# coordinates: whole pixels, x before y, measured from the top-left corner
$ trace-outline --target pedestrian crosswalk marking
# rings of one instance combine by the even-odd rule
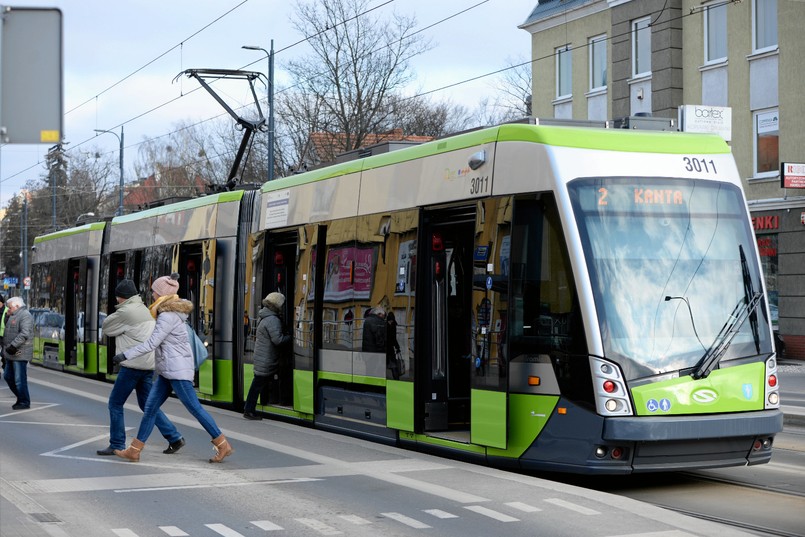
[[[220,535],[224,537],[244,537],[242,534],[222,524],[205,524],[205,526],[214,531]]]
[[[175,526],[160,526],[159,529],[171,537],[185,537],[189,535],[179,528]]]
[[[520,502],[509,502],[504,505],[506,505],[524,512],[538,512],[542,510],[535,506],[534,506]]]
[[[494,519],[503,522],[516,522],[520,520],[510,516],[488,508],[481,506],[465,506],[464,508],[477,513]]]
[[[549,498],[544,500],[545,502],[577,512],[581,514],[588,515],[597,515],[601,514],[600,512],[568,501],[556,498]]]
[[[394,512],[387,512],[385,513],[381,513],[382,516],[392,519],[413,528],[418,529],[424,529],[431,528],[431,526],[410,517]]]
[[[305,525],[323,535],[340,535],[344,533],[320,521],[315,519],[303,518],[294,519],[304,525]]]
[[[444,511],[439,509],[429,509],[423,511],[436,517],[442,519],[458,518],[458,516]]]
[[[266,531],[274,531],[283,530],[284,528],[270,521],[264,520],[260,521],[251,521],[252,524]]]
[[[121,529],[112,529],[111,531],[116,535],[119,537],[138,537],[137,534],[128,529],[123,528]]]
[[[339,515],[339,518],[356,525],[368,525],[372,524],[372,522],[356,515]]]

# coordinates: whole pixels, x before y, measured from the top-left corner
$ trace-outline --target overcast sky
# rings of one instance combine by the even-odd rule
[[[6,4],[16,7],[56,7],[62,10],[64,39],[64,139],[71,151],[117,151],[119,141],[109,133],[95,137],[94,129],[109,129],[119,133],[124,124],[126,176],[131,181],[138,142],[170,133],[178,122],[202,120],[225,113],[206,91],[198,91],[198,81],[184,77],[174,83],[176,75],[188,68],[211,68],[268,70],[264,53],[241,49],[241,45],[255,45],[268,49],[274,39],[276,87],[288,81],[283,68],[286,61],[310,52],[305,43],[282,50],[304,38],[289,24],[296,2],[285,0],[23,0]],[[382,18],[395,12],[415,18],[420,29],[467,10],[424,31],[434,48],[411,61],[416,77],[409,90],[411,94],[425,92],[501,69],[514,60],[530,57],[530,35],[520,28],[538,0],[395,0],[373,11]],[[44,175],[44,156],[51,144],[29,145],[11,144],[0,148],[0,209],[30,179]],[[494,75],[431,94],[432,98],[474,107],[482,97],[494,95]],[[388,0],[370,0],[370,7],[385,4]]]

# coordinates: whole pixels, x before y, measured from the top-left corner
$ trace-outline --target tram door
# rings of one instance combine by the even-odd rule
[[[68,278],[65,296],[64,326],[65,366],[77,366],[83,370],[85,359],[85,330],[87,310],[86,305],[86,294],[87,264],[86,259],[71,259],[68,264]]]
[[[294,304],[296,272],[297,231],[268,235],[263,275],[262,298],[273,292],[283,293],[286,299],[280,315],[286,333],[290,333],[294,320]],[[284,354],[280,364],[278,378],[269,382],[265,393],[261,395],[261,401],[267,401],[271,404],[278,404],[282,406],[293,406],[293,349],[289,347]]]
[[[470,365],[472,337],[472,263],[475,220],[475,206],[455,210],[441,211],[426,216],[425,228],[427,280],[430,284],[426,292],[424,331],[423,354],[429,366],[420,368],[421,393],[424,398],[424,431],[468,430],[470,425]]]

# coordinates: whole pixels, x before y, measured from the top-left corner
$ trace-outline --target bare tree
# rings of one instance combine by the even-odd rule
[[[508,68],[493,82],[492,87],[495,92],[494,96],[482,99],[472,114],[473,122],[478,125],[494,125],[522,118],[531,115],[527,103],[532,91],[531,64],[528,60],[521,57],[514,59],[507,59]]]
[[[383,20],[367,12],[368,0],[317,0],[298,4],[293,25],[305,36],[313,51],[312,55],[288,62],[287,69],[298,82],[292,91],[294,95],[282,97],[281,121],[287,124],[284,132],[300,132],[288,130],[288,125],[311,121],[300,131],[308,134],[317,131],[326,132],[338,137],[342,151],[360,148],[368,134],[389,130],[393,109],[389,100],[413,78],[409,60],[429,48],[429,43],[420,36],[414,35],[415,19],[394,14],[390,20]],[[298,149],[304,149],[305,142],[291,138],[289,145]]]

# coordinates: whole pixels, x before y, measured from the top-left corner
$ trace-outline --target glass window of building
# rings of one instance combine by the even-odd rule
[[[588,46],[590,56],[589,60],[590,70],[590,90],[605,88],[607,85],[607,46],[606,34],[588,39],[589,48]]]
[[[766,177],[773,176],[779,173],[779,110],[775,108],[756,112],[754,114],[754,137],[755,177]]]
[[[727,4],[719,3],[712,5],[706,6],[704,14],[705,40],[705,63],[711,63],[720,62],[726,60],[727,56]]]
[[[753,31],[754,47],[755,51],[760,51],[775,48],[778,44],[777,0],[754,0],[753,21],[754,26]]]
[[[563,98],[571,96],[572,92],[572,73],[571,52],[568,46],[566,45],[555,49],[556,62],[557,98]]]
[[[632,77],[646,76],[651,73],[651,36],[650,17],[646,17],[632,22]]]

